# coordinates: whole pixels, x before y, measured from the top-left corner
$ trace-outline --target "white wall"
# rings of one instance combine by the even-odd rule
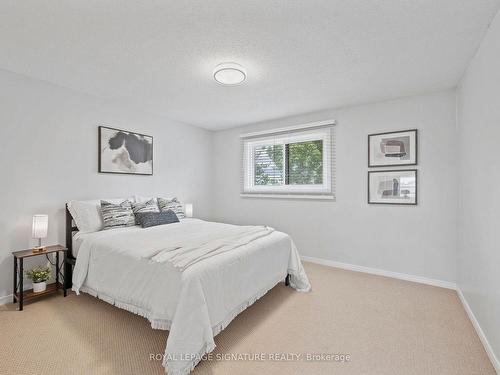
[[[134,194],[153,195],[177,195],[185,201],[193,202],[196,216],[210,217],[211,187],[211,132],[142,113],[56,86],[0,70],[0,180],[0,195],[2,199],[0,221],[0,297],[12,294],[12,260],[11,251],[28,248],[35,243],[31,238],[31,216],[36,213],[49,213],[49,236],[44,243],[64,243],[64,205],[67,200],[76,199],[129,196]],[[136,131],[154,136],[154,176],[105,175],[97,173],[97,125],[107,125]]]
[[[458,109],[460,164],[459,174],[460,178],[459,213],[459,252],[458,282],[473,312],[485,333],[496,356],[500,358],[500,199],[499,191],[500,177],[500,14],[497,14],[476,55],[463,78],[459,92]]]
[[[175,194],[195,204],[196,216],[237,223],[266,223],[291,234],[302,254],[327,259],[455,282],[456,214],[455,92],[450,91],[306,115],[214,133],[140,112],[63,88],[0,70],[0,134],[3,144],[0,150],[2,158],[0,191],[5,200],[0,218],[0,297],[11,293],[12,263],[10,251],[31,246],[31,216],[35,213],[47,213],[51,216],[48,243],[64,242],[64,202],[71,199],[124,196],[132,194]],[[239,133],[318,120],[329,118],[337,119],[337,202],[241,198],[239,194],[240,158]],[[419,206],[413,207],[373,206],[366,204],[367,134],[381,131],[419,128]],[[144,176],[108,175],[97,173],[97,126],[101,124],[139,131],[155,137],[155,176]],[[443,186],[436,186],[435,181],[444,181]]]
[[[291,234],[301,254],[331,260],[454,282],[456,277],[457,199],[456,117],[455,90],[444,92],[406,98],[381,103],[334,110],[248,126],[215,133],[214,140],[215,186],[214,215],[217,220],[238,223],[264,223]],[[337,156],[337,202],[322,201],[246,198],[240,197],[240,145],[238,135],[245,132],[297,124],[333,118],[337,120],[336,134]],[[419,201],[417,207],[367,205],[367,135],[373,132],[419,128]]]

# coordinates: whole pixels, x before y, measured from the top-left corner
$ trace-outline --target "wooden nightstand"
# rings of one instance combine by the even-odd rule
[[[58,292],[59,289],[63,289],[66,298],[67,292],[62,283],[59,282],[60,270],[59,257],[59,253],[63,251],[63,264],[66,264],[67,248],[60,245],[55,245],[53,246],[47,246],[43,251],[37,252],[33,252],[33,249],[29,249],[20,251],[12,252],[14,259],[13,291],[13,303],[18,302],[19,304],[19,311],[23,311],[23,302],[29,300],[50,294]],[[56,279],[55,283],[47,284],[47,289],[42,292],[34,293],[32,289],[23,292],[24,262],[24,258],[26,258],[43,255],[47,255],[52,253],[56,253]],[[18,281],[18,272],[19,274],[19,284]]]

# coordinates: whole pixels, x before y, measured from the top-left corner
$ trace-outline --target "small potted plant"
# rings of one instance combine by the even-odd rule
[[[51,267],[47,266],[43,267],[41,266],[37,266],[26,272],[26,275],[28,279],[32,280],[33,284],[33,292],[37,293],[42,292],[46,290],[46,282],[51,276]]]

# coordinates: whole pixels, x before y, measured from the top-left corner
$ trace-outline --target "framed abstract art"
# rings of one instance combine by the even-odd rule
[[[417,205],[417,169],[410,169],[408,170],[392,170],[370,171],[368,173],[368,204],[387,204],[410,205]]]
[[[372,134],[368,135],[368,167],[397,166],[402,166],[417,165],[417,148],[418,144],[417,137],[417,129],[410,130]]]

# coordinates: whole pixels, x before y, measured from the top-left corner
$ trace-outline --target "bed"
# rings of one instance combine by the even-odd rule
[[[310,285],[293,242],[288,235],[266,227],[266,231],[252,227],[243,227],[188,218],[182,219],[179,223],[143,228],[136,226],[81,234],[73,223],[71,213],[66,209],[66,229],[68,253],[68,262],[66,266],[66,288],[72,288],[77,294],[84,292],[149,320],[153,329],[170,330],[162,364],[169,375],[188,375],[205,354],[215,349],[214,336],[221,332],[235,317],[280,282],[284,281],[291,287],[301,292],[310,291]],[[178,254],[184,262],[180,265],[168,258],[172,252],[164,249],[177,249],[183,243],[183,250]],[[213,248],[226,250],[196,257],[186,255],[204,250],[208,244]],[[247,233],[234,242],[234,233]]]

